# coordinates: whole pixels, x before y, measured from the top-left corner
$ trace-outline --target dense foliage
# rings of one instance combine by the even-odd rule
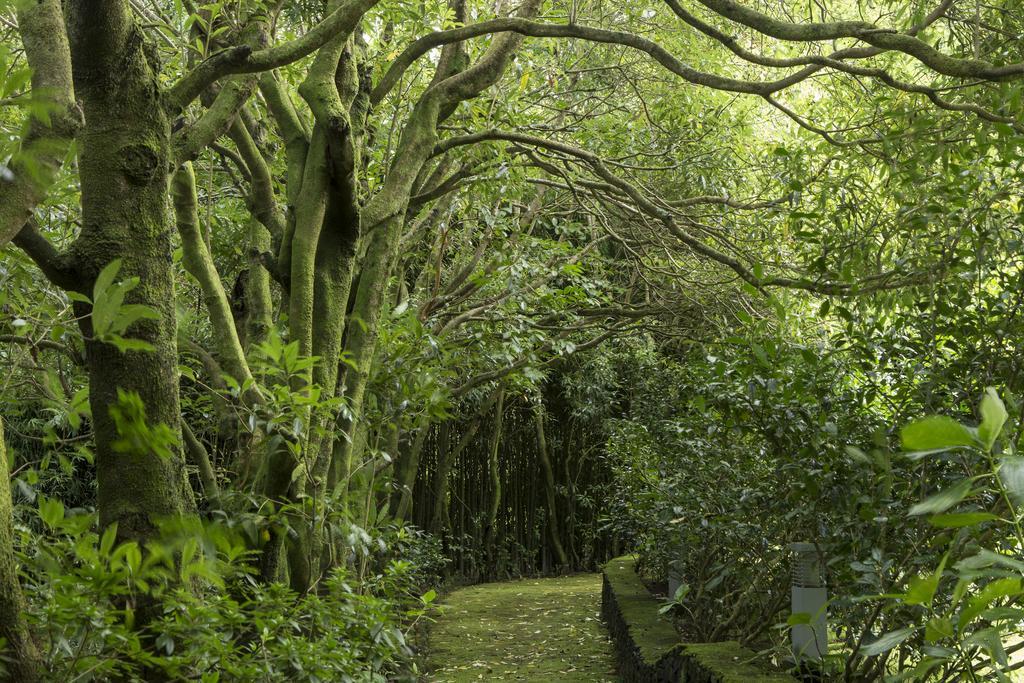
[[[791,667],[787,633],[815,617],[789,610],[790,543],[813,542],[828,582],[831,649],[821,668],[834,680],[1006,680],[1022,665],[1024,434],[1022,231],[1024,8],[1018,0],[979,2],[656,0],[622,3],[599,0],[0,0],[0,415],[0,671],[11,680],[403,680],[422,674],[417,636],[445,584],[594,569],[613,556],[636,551],[654,591],[668,578],[682,585],[664,606],[688,640],[738,639],[781,668]]]

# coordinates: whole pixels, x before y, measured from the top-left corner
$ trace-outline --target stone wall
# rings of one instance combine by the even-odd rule
[[[734,642],[683,644],[671,621],[658,613],[660,602],[652,596],[635,571],[635,557],[626,556],[612,560],[605,565],[603,573],[602,615],[614,642],[621,678],[628,683],[795,683],[795,679],[785,674],[764,672],[749,663],[754,657],[754,653]]]

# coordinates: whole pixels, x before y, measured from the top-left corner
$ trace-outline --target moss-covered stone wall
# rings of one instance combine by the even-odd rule
[[[649,592],[635,570],[636,557],[624,556],[610,561],[605,565],[603,573],[602,614],[615,645],[620,675],[626,683],[794,683],[796,679],[784,674],[765,672],[749,663],[754,657],[754,653],[735,642],[684,644],[668,619],[658,613],[659,603]]]

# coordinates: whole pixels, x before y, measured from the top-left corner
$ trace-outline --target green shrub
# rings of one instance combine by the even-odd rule
[[[258,583],[241,532],[219,523],[166,524],[159,541],[115,543],[115,527],[98,534],[94,515],[66,513],[59,500],[40,498],[39,515],[45,534],[20,526],[30,626],[45,656],[45,679],[56,681],[140,680],[154,676],[174,680],[219,681],[381,681],[415,677],[413,651],[406,636],[424,613],[434,595],[420,596],[420,586],[431,579],[423,569],[395,556],[405,553],[426,559],[435,551],[417,531],[391,526],[374,535],[373,554],[361,578],[344,568],[333,571],[312,593],[300,596],[284,585]]]

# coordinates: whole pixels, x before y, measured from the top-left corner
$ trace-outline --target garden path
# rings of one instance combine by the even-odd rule
[[[601,593],[601,576],[597,574],[579,574],[565,577],[484,584],[456,590],[444,602],[446,608],[429,634],[428,680],[449,683],[476,681],[532,681],[538,683],[613,683],[617,681],[611,642],[599,616]]]

